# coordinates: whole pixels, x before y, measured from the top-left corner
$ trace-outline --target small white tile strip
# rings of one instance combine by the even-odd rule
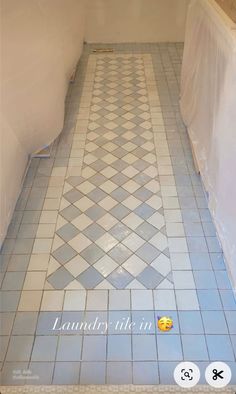
[[[90,394],[99,393],[103,393],[107,394],[112,393],[137,393],[141,394],[152,393],[183,393],[190,394],[190,390],[183,389],[177,386],[163,385],[156,386],[148,385],[141,385],[137,386],[133,385],[97,385],[65,386],[67,385],[59,386],[50,386],[1,386],[1,394],[28,394],[41,393],[70,394],[85,393]],[[191,389],[191,393],[197,393],[201,394],[206,393],[219,393],[219,390],[214,389],[209,386],[198,386]],[[223,394],[235,393],[236,386],[231,386],[221,390],[220,393]]]

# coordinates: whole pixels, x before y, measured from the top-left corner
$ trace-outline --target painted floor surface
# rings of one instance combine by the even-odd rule
[[[224,361],[232,368],[233,378],[232,383],[236,383],[236,304],[225,267],[222,251],[217,239],[199,176],[195,173],[188,136],[179,112],[179,81],[183,44],[159,44],[115,45],[113,53],[93,53],[93,45],[85,46],[74,83],[70,87],[67,98],[64,129],[54,146],[51,159],[32,159],[1,254],[2,297],[1,308],[2,335],[1,340],[2,384],[170,384],[174,384],[173,371],[176,365],[183,360],[196,362],[202,373],[201,383],[205,383],[204,370],[211,361]],[[156,323],[159,316],[170,316],[174,323],[173,329],[166,334],[159,331]]]

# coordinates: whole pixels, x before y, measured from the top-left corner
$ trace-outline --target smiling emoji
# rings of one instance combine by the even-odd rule
[[[160,331],[166,332],[170,331],[173,327],[173,322],[172,318],[167,316],[162,316],[164,317],[158,317],[157,325]]]

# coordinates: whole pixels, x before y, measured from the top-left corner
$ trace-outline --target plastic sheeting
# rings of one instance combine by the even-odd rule
[[[85,11],[85,0],[1,0],[1,23],[0,28],[1,50],[1,100],[0,123],[0,245],[4,238],[21,188],[21,184],[29,155],[35,151],[51,143],[62,130],[64,118],[65,100],[69,80],[82,51],[84,35]]]
[[[209,194],[209,205],[223,249],[234,287],[236,287],[236,26],[213,0],[192,0],[189,6],[187,21],[181,83],[181,97],[180,104],[183,119],[188,129],[198,166],[206,189]]]

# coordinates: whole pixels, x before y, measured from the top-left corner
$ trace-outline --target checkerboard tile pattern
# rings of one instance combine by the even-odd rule
[[[140,288],[155,289],[161,286],[173,288],[170,264],[162,195],[158,174],[165,172],[172,174],[171,165],[166,166],[158,163],[158,157],[166,145],[159,140],[156,131],[163,131],[163,121],[159,108],[159,98],[153,74],[152,60],[150,55],[139,55],[127,54],[119,55],[108,55],[90,55],[85,83],[85,90],[80,107],[72,147],[72,168],[68,167],[61,202],[52,249],[46,285],[56,289],[84,288],[89,289],[111,289]],[[80,164],[74,167],[73,152],[78,147],[82,150]],[[159,268],[159,261],[166,261],[166,269]],[[87,107],[86,116],[83,105]]]

